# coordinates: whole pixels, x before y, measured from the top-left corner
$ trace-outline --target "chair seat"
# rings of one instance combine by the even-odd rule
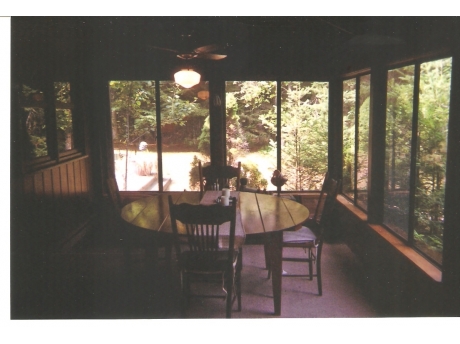
[[[294,231],[285,231],[283,234],[283,243],[302,244],[307,244],[311,243],[312,246],[314,246],[315,241],[317,237],[310,228],[304,226],[299,229],[300,230]]]
[[[185,271],[189,272],[202,273],[220,273],[228,269],[228,251],[222,250],[223,251],[208,252],[186,251],[181,253],[180,257],[181,265]],[[235,266],[237,259],[238,255],[238,251],[235,251],[233,255],[233,265]]]

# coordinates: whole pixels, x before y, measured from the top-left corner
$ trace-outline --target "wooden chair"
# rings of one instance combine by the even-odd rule
[[[237,167],[227,165],[223,166],[217,165],[212,165],[202,166],[201,161],[199,161],[200,193],[202,197],[206,190],[213,190],[216,186],[220,190],[223,188],[232,188],[231,181],[232,179],[236,178],[233,186],[234,190],[239,191],[240,185],[241,166],[241,162],[238,162]]]
[[[308,276],[311,281],[316,276],[318,285],[318,292],[321,297],[322,293],[321,264],[321,257],[323,242],[324,230],[330,227],[337,195],[341,182],[331,178],[326,175],[315,212],[314,217],[306,221],[307,225],[296,231],[284,231],[283,238],[282,248],[301,248],[306,254],[307,258],[289,257],[283,256],[282,261],[301,262],[307,262],[309,270],[308,274],[290,274],[284,271],[282,277],[304,277]],[[314,263],[316,267],[316,273],[313,273],[313,267]],[[271,272],[269,267],[269,278]]]
[[[218,204],[208,205],[194,205],[186,203],[174,204],[171,196],[168,196],[171,222],[181,279],[181,288],[184,305],[190,297],[213,297],[226,299],[226,317],[230,319],[234,301],[238,300],[238,311],[241,311],[241,250],[235,246],[236,204],[236,198],[232,198],[231,206],[223,206]],[[208,282],[217,282],[222,283],[223,295],[191,293],[191,282],[197,280]],[[184,242],[179,237],[185,237],[187,249],[182,251],[181,247]]]
[[[329,172],[326,172],[324,178],[322,186],[319,197],[316,204],[315,211],[315,212],[311,214],[308,220],[304,223],[306,227],[312,226],[316,226],[320,221],[323,211],[325,203],[325,192],[327,188],[327,184],[329,181]]]

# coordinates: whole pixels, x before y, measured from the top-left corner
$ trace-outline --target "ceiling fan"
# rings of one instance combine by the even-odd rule
[[[170,52],[175,53],[178,58],[185,60],[189,60],[197,58],[213,60],[219,60],[224,59],[228,55],[212,53],[220,49],[220,46],[213,44],[210,45],[207,45],[198,47],[194,49],[185,50],[181,51],[173,49],[163,47],[151,46],[152,48]],[[191,35],[187,35],[188,39]]]
[[[194,49],[185,49],[181,51],[163,47],[149,46],[153,48],[174,53],[179,58],[183,60],[201,59],[216,60],[221,60],[227,57],[227,55],[213,53],[221,48],[217,45],[214,44],[210,45],[200,46]],[[189,66],[183,68],[174,74],[174,79],[176,83],[186,88],[192,87],[200,82],[201,75]],[[191,46],[190,41],[191,35],[182,35],[182,39],[187,41],[183,46],[189,47]]]

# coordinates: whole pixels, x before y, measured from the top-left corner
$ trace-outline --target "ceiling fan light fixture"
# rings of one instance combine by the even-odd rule
[[[201,75],[195,71],[191,69],[182,69],[174,74],[174,79],[176,83],[185,88],[190,88],[196,85],[200,82]]]

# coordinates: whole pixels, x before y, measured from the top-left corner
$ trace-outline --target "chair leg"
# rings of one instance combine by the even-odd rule
[[[264,250],[265,262],[266,268],[268,271],[267,279],[270,279],[271,277],[271,269],[270,264],[269,253],[268,248],[266,242],[264,245]]]
[[[322,286],[321,269],[321,262],[319,257],[317,257],[316,266],[317,281],[318,285],[318,290],[319,296],[322,296]]]
[[[241,311],[241,280],[242,262],[242,250],[241,248],[239,252],[238,263],[236,269],[236,277],[235,275],[236,281],[236,288],[238,307],[238,311]]]
[[[226,288],[227,292],[226,303],[226,316],[227,318],[231,318],[232,306],[233,302],[233,289],[234,279],[233,272],[228,272],[226,278]]]
[[[269,254],[268,249],[266,244],[264,244],[264,253],[266,269],[270,271],[269,260]]]
[[[308,254],[309,262],[308,260],[309,268],[309,276],[310,282],[313,278],[313,273],[312,275],[313,265],[312,252],[310,248],[308,250]]]

